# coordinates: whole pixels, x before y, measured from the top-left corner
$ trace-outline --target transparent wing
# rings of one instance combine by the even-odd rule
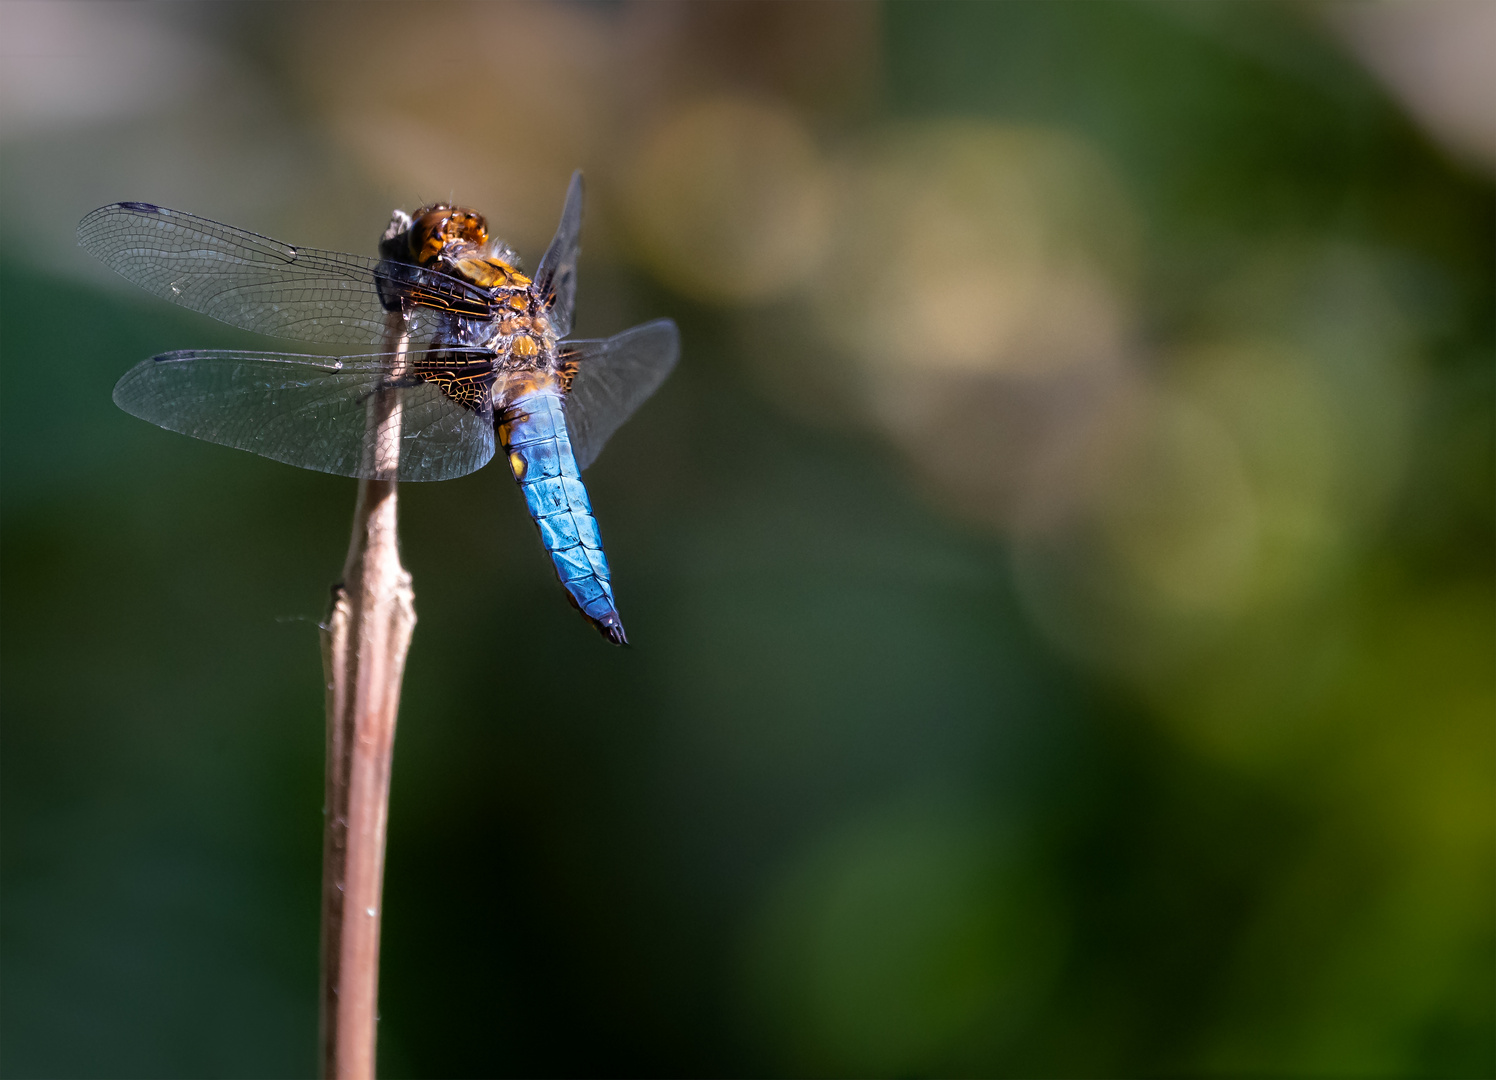
[[[673,320],[663,319],[640,325],[605,340],[564,342],[562,348],[563,359],[576,363],[577,372],[563,404],[578,466],[585,470],[596,458],[612,433],[657,389],[675,365],[679,354],[679,332]]]
[[[123,410],[164,428],[304,468],[346,476],[421,481],[451,479],[486,465],[495,452],[491,412],[477,412],[452,402],[428,381],[411,385],[391,378],[399,354],[385,353],[340,357],[234,350],[173,351],[145,361],[128,371],[115,387],[113,399]],[[405,355],[405,362],[420,362],[422,353]]]
[[[459,279],[421,268],[318,249],[300,248],[200,217],[144,203],[122,201],[93,211],[78,224],[78,242],[126,279],[167,300],[240,328],[271,335],[338,344],[383,344],[389,311],[449,312],[483,319],[492,316],[488,292]],[[435,331],[438,319],[427,317],[425,330]],[[422,326],[402,327],[419,338]]]
[[[558,229],[538,266],[533,286],[549,309],[549,318],[559,337],[565,337],[572,329],[576,284],[576,274],[583,201],[583,174],[579,170],[573,173]]]

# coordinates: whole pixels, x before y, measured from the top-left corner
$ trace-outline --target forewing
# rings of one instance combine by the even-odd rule
[[[391,378],[400,355],[390,353],[340,357],[229,350],[173,351],[142,362],[125,374],[114,389],[114,400],[123,410],[167,429],[304,468],[345,476],[421,481],[450,479],[470,473],[488,462],[495,452],[492,417],[451,402],[430,382],[407,386]]]
[[[122,276],[158,296],[237,327],[265,334],[333,344],[384,344],[389,311],[405,307],[434,331],[438,312],[452,311],[475,317],[488,317],[491,308],[487,292],[456,278],[420,268],[331,251],[297,247],[207,219],[145,203],[123,202],[94,210],[78,224],[78,242]],[[419,338],[421,326],[405,325],[401,330]]]
[[[675,365],[679,354],[679,331],[672,320],[663,319],[637,326],[606,340],[563,342],[563,358],[576,364],[576,373],[563,404],[578,466],[584,469],[594,461],[613,432],[657,389]]]
[[[578,170],[573,174],[558,228],[537,269],[534,285],[548,311],[550,321],[559,337],[565,337],[572,329],[576,286],[576,275],[583,201],[583,174]]]

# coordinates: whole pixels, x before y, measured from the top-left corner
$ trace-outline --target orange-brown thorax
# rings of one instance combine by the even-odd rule
[[[476,211],[443,203],[417,209],[403,233],[388,237],[389,247],[381,246],[386,255],[449,274],[490,290],[500,311],[481,340],[493,353],[493,361],[462,360],[436,352],[412,363],[411,375],[437,385],[445,395],[464,406],[480,410],[491,406],[501,416],[507,403],[543,386],[557,386],[563,393],[569,390],[576,365],[559,357],[555,333],[529,278],[514,265],[515,255],[506,245],[489,237],[484,217]]]

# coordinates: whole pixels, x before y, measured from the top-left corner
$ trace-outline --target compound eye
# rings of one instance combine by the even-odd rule
[[[451,215],[450,211],[444,208],[438,208],[421,215],[413,224],[410,234],[410,243],[411,255],[418,264],[426,264],[440,253],[445,242]]]
[[[445,232],[448,239],[467,241],[480,246],[487,240],[486,223],[482,216],[473,211],[459,210],[452,213],[446,225]]]

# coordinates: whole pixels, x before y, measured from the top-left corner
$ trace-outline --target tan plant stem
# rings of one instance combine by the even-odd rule
[[[396,492],[401,404],[396,391],[382,391],[370,396],[367,454],[374,474],[389,478],[360,480],[348,557],[321,638],[326,687],[327,748],[322,907],[320,1026],[320,1064],[323,1077],[369,1080],[375,1075],[378,973],[383,873],[392,754],[403,670],[415,622],[411,577],[399,561]]]

